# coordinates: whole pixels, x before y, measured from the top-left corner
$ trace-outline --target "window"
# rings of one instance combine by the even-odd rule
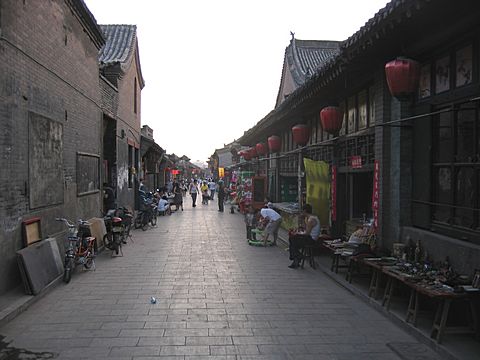
[[[99,173],[100,157],[97,155],[93,154],[77,153],[77,195],[85,195],[93,193],[98,192],[100,188],[100,171]]]
[[[353,97],[348,98],[348,117],[347,132],[350,134],[356,132],[356,105],[355,96],[351,96]]]
[[[433,190],[432,194],[433,198],[432,219],[434,223],[444,224],[449,227],[476,231],[480,231],[479,214],[480,190],[480,135],[479,104],[466,103],[461,105],[454,106],[451,111],[442,113],[436,116],[433,122]]]

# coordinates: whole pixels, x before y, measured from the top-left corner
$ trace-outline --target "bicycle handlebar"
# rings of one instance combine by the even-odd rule
[[[55,218],[56,221],[60,221],[67,225],[67,227],[71,228],[75,228],[76,226],[75,224],[71,223],[68,219],[64,218]],[[85,221],[81,219],[79,219],[78,222],[79,224],[84,225],[92,225],[87,221]]]

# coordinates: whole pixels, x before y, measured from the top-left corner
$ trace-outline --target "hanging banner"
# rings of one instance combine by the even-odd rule
[[[378,228],[378,221],[379,199],[379,161],[375,160],[374,164],[373,185],[372,201],[373,219],[373,224],[375,228]]]
[[[331,171],[331,220],[332,222],[336,221],[336,194],[337,174],[337,168],[336,166],[332,166]]]
[[[330,184],[329,167],[328,163],[321,161],[316,161],[304,158],[306,181],[306,188],[307,192],[306,197],[306,202],[312,206],[314,214],[318,216],[322,227],[329,225],[330,207]]]
[[[218,170],[218,174],[219,178],[223,178],[224,176],[224,169],[223,167],[219,167]]]

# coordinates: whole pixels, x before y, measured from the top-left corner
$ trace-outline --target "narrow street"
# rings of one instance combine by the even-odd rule
[[[124,257],[111,258],[108,250],[97,258],[96,271],[76,270],[69,285],[61,284],[0,330],[4,342],[9,342],[9,351],[21,354],[10,358],[106,359],[311,359],[399,359],[391,346],[415,347],[420,345],[416,340],[319,271],[306,266],[304,270],[290,270],[288,256],[284,250],[275,247],[263,248],[249,246],[246,241],[242,215],[218,212],[216,202],[192,208],[189,197],[185,201],[185,211],[158,218],[157,227],[133,232],[133,241],[124,246]],[[151,304],[151,296],[157,299],[157,304]]]

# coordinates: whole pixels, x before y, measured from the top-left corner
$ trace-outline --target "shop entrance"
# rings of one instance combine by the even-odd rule
[[[355,227],[363,224],[364,219],[370,219],[372,216],[372,202],[373,180],[373,171],[364,171],[366,172],[344,173],[340,173],[337,178],[337,220],[333,230],[335,231],[337,235],[349,234],[355,230]]]

